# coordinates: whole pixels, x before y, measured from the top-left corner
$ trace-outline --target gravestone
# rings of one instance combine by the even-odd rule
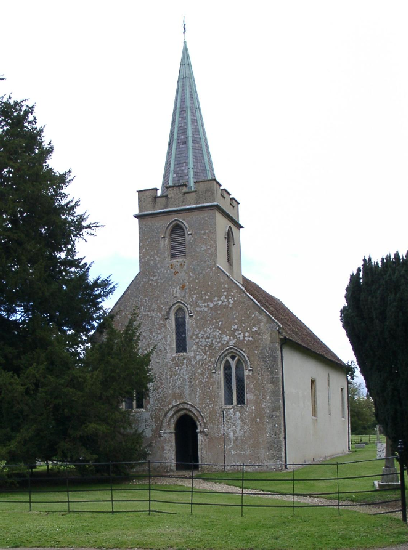
[[[387,436],[386,439],[386,443],[381,443],[379,436],[379,428],[377,425],[377,459],[385,458],[385,463],[381,477],[381,481],[375,481],[374,484],[376,489],[384,489],[399,488],[399,479],[397,471],[395,467],[394,457],[392,455],[391,442]]]
[[[377,442],[376,447],[377,445],[377,449],[376,458],[379,459],[385,459],[386,457],[386,444],[381,442]]]

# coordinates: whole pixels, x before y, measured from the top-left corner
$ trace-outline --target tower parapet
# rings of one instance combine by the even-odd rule
[[[187,183],[167,187],[167,194],[158,195],[158,189],[156,188],[142,190],[138,191],[139,209],[139,213],[134,216],[138,218],[150,215],[159,215],[162,211],[177,210],[177,211],[213,207],[219,207],[237,227],[241,227],[239,220],[239,202],[226,189],[222,188],[220,183],[214,179],[195,182],[195,190],[190,190]]]

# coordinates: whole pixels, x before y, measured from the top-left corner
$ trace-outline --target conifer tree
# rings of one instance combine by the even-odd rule
[[[406,420],[408,411],[408,254],[403,256],[396,252],[393,257],[389,254],[379,262],[364,258],[361,268],[351,275],[345,294],[346,304],[341,311],[341,320],[351,344],[361,372],[364,377],[369,394],[373,400],[378,422],[382,425],[387,436],[396,444],[401,439],[408,445],[408,424]]]
[[[86,214],[77,213],[79,203],[68,195],[67,188],[72,179],[70,172],[58,173],[48,164],[54,148],[45,142],[43,128],[38,127],[33,108],[25,102],[2,97],[0,101],[0,416],[0,458],[10,462],[58,459],[71,460],[100,457],[110,461],[121,457],[121,449],[130,460],[128,440],[135,444],[133,456],[140,450],[140,436],[133,433],[127,412],[120,409],[120,401],[139,384],[142,391],[147,388],[149,354],[140,355],[138,347],[137,326],[133,318],[123,334],[118,333],[110,320],[105,320],[106,335],[91,346],[90,337],[106,316],[102,303],[115,289],[109,278],[90,278],[90,265],[77,255],[77,241],[92,236],[99,225],[88,221]],[[111,448],[107,448],[107,440],[111,440]]]

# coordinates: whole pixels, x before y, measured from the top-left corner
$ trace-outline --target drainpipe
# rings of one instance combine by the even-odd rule
[[[223,452],[224,468],[224,472],[226,468],[226,445],[225,426],[225,412],[223,408],[222,413],[222,418],[223,436]]]
[[[347,436],[348,440],[347,443],[349,453],[352,449],[351,448],[351,429],[350,408],[350,389],[351,381],[348,380],[348,377],[347,379],[347,408],[347,424],[348,422],[347,431]]]
[[[285,468],[287,468],[287,451],[286,428],[286,407],[285,396],[284,373],[283,349],[283,346],[286,342],[286,337],[282,337],[280,340],[280,347],[281,369],[281,375],[282,397],[283,421],[283,432],[284,450]]]

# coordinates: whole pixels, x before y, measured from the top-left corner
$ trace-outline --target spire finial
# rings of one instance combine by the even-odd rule
[[[183,19],[183,27],[184,43],[186,39],[186,29],[185,16]]]

